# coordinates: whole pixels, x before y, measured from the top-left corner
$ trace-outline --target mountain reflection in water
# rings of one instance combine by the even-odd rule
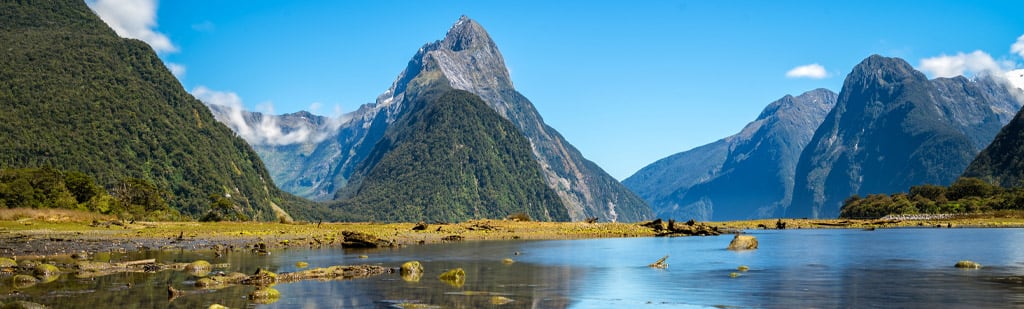
[[[691,307],[788,308],[819,307],[834,308],[889,307],[912,308],[956,307],[1012,308],[1024,306],[1024,246],[1019,245],[1024,229],[881,229],[876,231],[828,230],[748,231],[759,239],[760,249],[741,252],[724,250],[732,237],[630,238],[552,241],[507,241],[469,242],[363,250],[282,250],[265,257],[239,251],[215,258],[211,252],[155,251],[120,254],[97,254],[97,258],[121,260],[155,258],[163,262],[189,262],[198,258],[231,265],[227,270],[253,274],[259,267],[277,272],[293,272],[300,261],[319,268],[334,265],[377,264],[395,268],[408,260],[420,260],[426,271],[418,281],[406,281],[396,273],[343,281],[304,281],[273,286],[283,295],[271,304],[254,304],[245,297],[255,288],[248,286],[231,286],[216,290],[202,290],[192,287],[196,278],[178,271],[110,275],[93,279],[78,279],[67,273],[57,281],[15,291],[7,277],[0,288],[4,301],[25,300],[61,308],[145,307],[150,308],[205,308],[214,302],[233,308],[256,306],[270,308],[384,308],[415,304],[420,308],[574,308]],[[467,275],[461,287],[437,279],[442,272],[461,267]],[[976,270],[956,269],[953,264],[965,258],[986,266]],[[167,282],[187,293],[171,301],[167,301]],[[668,269],[652,269],[646,265],[668,254]],[[749,271],[736,270],[743,264]],[[508,257],[515,263],[502,263]]]

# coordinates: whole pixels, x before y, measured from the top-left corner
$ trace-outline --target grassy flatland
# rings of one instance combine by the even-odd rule
[[[636,223],[532,222],[505,220],[478,220],[448,224],[428,224],[424,229],[414,230],[416,223],[293,223],[289,224],[266,222],[126,222],[87,212],[67,210],[52,210],[0,209],[0,256],[21,255],[50,256],[84,251],[135,250],[143,247],[160,248],[206,249],[218,245],[231,245],[240,248],[263,244],[270,248],[340,247],[344,239],[342,232],[354,232],[367,234],[398,245],[441,243],[454,241],[580,239],[622,237],[649,237],[657,235],[654,230]],[[841,228],[857,229],[922,227],[926,228],[1001,227],[1024,227],[1024,211],[1002,211],[985,214],[961,215],[946,218],[857,220],[853,219],[782,219],[788,229]],[[764,219],[705,223],[719,228],[740,230],[765,228],[774,229],[779,219]]]

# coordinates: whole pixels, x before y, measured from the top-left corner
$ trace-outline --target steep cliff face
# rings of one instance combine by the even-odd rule
[[[423,71],[437,71],[448,79],[452,88],[468,91],[480,97],[504,118],[510,120],[530,141],[534,155],[540,164],[547,182],[559,195],[567,207],[572,220],[582,220],[588,217],[595,217],[609,221],[637,221],[651,217],[650,209],[643,201],[595,164],[586,159],[554,129],[546,125],[530,101],[514,89],[502,56],[493,40],[477,22],[464,16],[455,23],[443,40],[423,46],[393,86],[383,97],[399,97],[406,89],[406,81]]]
[[[976,177],[1008,188],[1024,186],[1024,110],[1020,110],[1016,115],[1006,126],[1002,128],[991,143],[985,147],[971,163],[963,174],[964,177]],[[1024,75],[1024,70],[1019,70],[1008,74],[1012,84],[1010,92],[1019,100],[1024,99]]]
[[[949,185],[955,179],[986,143],[1021,105],[1008,92],[1005,86],[990,78],[980,78],[973,81],[962,78],[929,80],[901,59],[875,56],[864,59],[847,77],[835,108],[827,116],[802,154],[796,169],[796,180],[792,204],[780,214],[790,217],[806,217],[823,218],[836,217],[843,199],[855,194],[889,193],[903,191],[911,186],[925,184]]]
[[[668,157],[640,170],[623,182],[651,204],[657,216],[684,220],[691,218],[702,220],[734,220],[769,217],[780,207],[790,202],[794,179],[795,166],[800,153],[827,112],[834,106],[837,94],[825,89],[817,89],[794,97],[788,95],[768,105],[754,122],[750,123],[739,133],[716,142]]]
[[[347,122],[339,126],[337,134],[319,143],[302,145],[254,146],[263,157],[276,158],[274,166],[298,167],[287,173],[275,173],[283,178],[276,180],[286,189],[299,195],[315,199],[345,198],[351,192],[344,189],[355,169],[366,157],[383,135],[385,130],[407,110],[407,97],[413,96],[424,87],[423,81],[446,79],[451,88],[467,91],[483,99],[486,104],[504,118],[509,120],[530,141],[531,151],[541,167],[545,181],[558,195],[563,202],[571,219],[578,221],[592,216],[607,221],[636,221],[650,218],[652,213],[646,203],[595,164],[587,160],[555,130],[545,124],[531,102],[514,88],[503,58],[496,45],[481,25],[464,15],[449,30],[444,39],[427,44],[420,48],[388,90],[378,97],[375,103],[365,105],[351,115]]]

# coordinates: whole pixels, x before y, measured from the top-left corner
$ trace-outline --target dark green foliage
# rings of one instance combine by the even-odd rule
[[[228,195],[250,217],[265,220],[275,220],[271,204],[276,204],[299,217],[317,216],[309,203],[287,196],[274,187],[262,163],[252,149],[225,126],[215,120],[207,108],[184,90],[149,46],[140,41],[120,38],[81,1],[7,1],[0,1],[0,102],[0,169],[51,166],[60,170],[79,171],[95,180],[99,186],[112,188],[127,184],[129,189],[144,188],[145,196],[127,196],[131,208],[156,209],[162,200],[173,209],[192,216],[199,216],[209,211],[209,194]],[[83,186],[72,179],[70,188],[75,202],[97,195],[96,187]]]
[[[1022,109],[1011,122],[1001,129],[994,139],[971,163],[962,175],[965,177],[976,177],[997,183],[1004,187],[1016,187],[1024,185],[1024,109]]]
[[[403,221],[407,222],[430,221],[454,222],[483,218],[504,218],[519,211],[534,219],[564,221],[570,219],[560,199],[544,182],[538,165],[531,155],[529,142],[522,136],[514,125],[491,109],[477,96],[461,90],[452,90],[445,85],[421,92],[417,98],[409,99],[410,111],[390,126],[384,136],[353,176],[349,188],[355,188],[338,207],[346,212],[363,215],[347,219],[367,219],[375,221]]]
[[[209,197],[211,205],[209,210],[199,221],[215,222],[224,221],[244,221],[249,219],[245,214],[240,211],[239,207],[232,202],[229,198],[214,194]]]
[[[935,214],[951,214],[974,213],[1005,209],[1024,210],[1024,188],[1018,188],[1007,190],[996,185],[987,183],[977,178],[960,178],[948,188],[934,185],[915,186],[910,188],[910,194],[898,193],[890,195],[880,194],[873,194],[863,199],[855,195],[845,200],[840,212],[840,218],[879,218],[887,215],[914,214],[920,213]]]
[[[974,178],[960,178],[957,181],[950,185],[946,193],[946,198],[950,200],[959,200],[970,197],[976,197],[981,198],[990,196],[1000,188],[988,183],[980,179]]]
[[[115,195],[109,194],[95,183],[92,178],[79,172],[64,172],[51,168],[24,168],[22,169],[0,169],[0,205],[10,208],[53,208],[82,210],[114,215],[127,219],[160,220],[176,220],[181,218],[178,212],[169,208],[163,197],[164,193],[151,183],[140,179],[127,179],[119,183],[114,189]]]
[[[77,201],[75,196],[67,187],[65,177],[58,171],[49,168],[39,169],[0,170],[0,204],[8,208],[47,208],[80,209],[87,208]]]

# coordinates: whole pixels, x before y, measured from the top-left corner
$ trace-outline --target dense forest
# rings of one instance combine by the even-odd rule
[[[476,95],[465,91],[450,89],[445,81],[428,87],[411,99],[409,111],[398,119],[387,131],[355,173],[345,197],[334,209],[360,215],[349,220],[398,221],[435,221],[452,222],[483,218],[501,218],[520,213],[536,220],[555,221],[568,221],[569,217],[565,207],[554,191],[545,184],[538,162],[532,157],[529,142],[510,121],[501,117]]]
[[[1024,188],[1019,187],[1008,189],[989,183],[977,178],[964,177],[959,179],[948,187],[933,185],[924,185],[911,187],[908,193],[884,194],[873,194],[863,198],[856,195],[852,196],[845,200],[840,212],[840,218],[878,218],[893,214],[956,214],[981,213],[997,210],[1024,210]]]
[[[256,153],[227,127],[216,121],[204,105],[186,92],[152,49],[142,41],[120,38],[81,1],[36,0],[30,1],[1,0],[0,6],[0,100],[0,169],[12,170],[13,179],[29,179],[34,172],[19,169],[49,167],[56,171],[42,172],[42,181],[63,175],[85,175],[111,195],[124,186],[151,186],[168,206],[167,213],[179,212],[186,217],[201,218],[211,211],[211,196],[223,197],[246,218],[275,221],[290,215],[310,220],[328,215],[316,210],[313,204],[281,192],[272,182]],[[34,206],[66,207],[70,201],[66,196]],[[14,180],[10,185],[23,186],[24,181]],[[26,206],[29,200],[7,205]],[[103,207],[88,202],[85,207]],[[20,188],[11,194],[23,194]]]

